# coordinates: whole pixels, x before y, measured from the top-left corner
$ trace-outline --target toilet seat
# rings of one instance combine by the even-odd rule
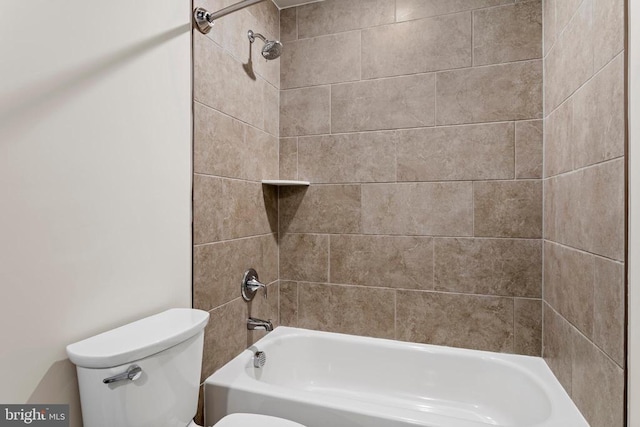
[[[287,420],[270,416],[254,414],[238,413],[228,415],[215,424],[215,427],[305,427],[300,424]]]

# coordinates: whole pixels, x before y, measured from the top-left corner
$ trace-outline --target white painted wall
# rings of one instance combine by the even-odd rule
[[[630,0],[629,5],[629,45],[628,49],[629,57],[629,129],[630,133],[629,144],[629,255],[628,263],[629,283],[628,374],[628,387],[629,395],[627,405],[629,412],[628,427],[640,427],[640,3],[636,0]]]
[[[0,403],[65,403],[76,400],[75,370],[66,359],[66,344],[170,307],[188,307],[191,303],[191,77],[190,0],[30,0],[4,0],[0,2],[0,379]]]

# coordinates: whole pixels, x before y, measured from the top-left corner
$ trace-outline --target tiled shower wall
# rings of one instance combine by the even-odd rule
[[[280,178],[311,180],[309,188],[281,188],[279,197],[280,321],[284,325],[403,340],[534,355],[541,355],[542,282],[542,142],[543,126],[542,1],[486,0],[327,0],[281,12],[281,39],[286,45],[281,61],[280,124]]]
[[[194,31],[194,271],[194,307],[209,311],[211,318],[205,332],[205,344],[202,375],[203,380],[250,345],[262,333],[247,331],[246,320],[249,315],[273,320],[277,325],[278,303],[277,193],[275,189],[261,186],[261,179],[278,177],[279,60],[267,62],[260,56],[261,42],[256,43],[249,56],[250,45],[246,33],[250,29],[276,39],[279,33],[279,11],[270,1],[263,3],[235,13],[216,21],[214,29],[206,36]],[[243,272],[251,266],[257,270],[262,282],[269,284],[269,298],[265,300],[261,292],[250,305],[240,298],[240,282]],[[234,0],[208,0],[195,4],[213,11],[231,4]]]
[[[545,132],[544,225],[544,357],[564,387],[593,427],[623,427],[624,357],[625,196],[624,25],[624,0],[546,0],[544,6]]]

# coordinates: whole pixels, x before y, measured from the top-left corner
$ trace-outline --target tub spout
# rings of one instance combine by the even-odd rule
[[[264,320],[251,317],[247,320],[247,329],[250,330],[260,330],[271,331],[273,330],[273,326],[270,320]]]

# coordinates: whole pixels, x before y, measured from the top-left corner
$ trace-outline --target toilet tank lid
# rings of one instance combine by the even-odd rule
[[[176,308],[136,321],[67,346],[67,354],[72,363],[80,367],[91,368],[108,368],[135,361],[162,351],[178,344],[194,336],[205,327],[209,319],[209,313],[201,310]]]

